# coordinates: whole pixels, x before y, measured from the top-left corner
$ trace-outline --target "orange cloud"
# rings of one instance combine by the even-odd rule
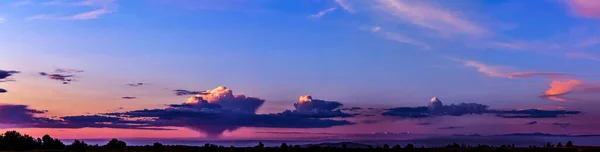
[[[544,95],[549,96],[554,96],[563,95],[569,93],[576,87],[582,84],[582,81],[580,80],[573,79],[569,80],[563,81],[556,80],[552,81],[550,85],[550,89],[549,89],[546,91],[545,91]]]

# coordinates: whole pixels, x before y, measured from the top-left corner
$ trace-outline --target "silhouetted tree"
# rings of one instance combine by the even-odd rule
[[[153,148],[156,150],[162,150],[164,146],[164,145],[158,142],[154,142],[156,143],[153,143]]]
[[[368,144],[368,149],[373,149],[373,146],[369,145]]]
[[[416,147],[412,144],[408,144],[408,146],[407,144],[405,148],[410,149],[412,149]]]
[[[280,147],[282,149],[286,149],[290,147],[286,144],[286,143],[282,143]]]
[[[121,141],[117,139],[113,139],[109,141],[105,147],[111,149],[119,149],[126,148],[127,145],[126,144],[124,141]]]
[[[562,143],[560,142],[559,142],[556,147],[563,147]]]
[[[41,142],[28,135],[23,135],[18,132],[14,131],[8,131],[1,135],[0,136],[0,150],[30,150],[37,149],[41,147]]]
[[[402,147],[398,144],[397,144],[392,148],[395,149],[400,149]]]
[[[570,141],[569,140],[566,144],[566,147],[573,147],[574,146],[572,142]]]
[[[342,146],[342,148],[346,149],[347,148],[347,144],[345,143],[343,143]]]
[[[545,147],[548,148],[552,148],[553,147],[551,143],[548,142]]]
[[[384,143],[383,148],[388,149],[391,147],[387,144],[385,144]]]
[[[88,145],[88,144],[85,143],[85,142],[78,140],[74,140],[72,144],[70,145],[70,149],[77,151],[81,151],[85,150]]]
[[[60,149],[64,149],[65,147],[64,143],[63,143],[59,140],[58,139],[54,139],[48,135],[44,135],[42,138],[42,143],[43,141],[42,148],[47,149],[52,149],[56,150]]]
[[[264,144],[261,142],[260,141],[256,147],[259,148],[264,148]]]

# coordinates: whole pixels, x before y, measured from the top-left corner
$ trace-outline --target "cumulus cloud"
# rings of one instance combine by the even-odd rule
[[[342,112],[340,108],[343,104],[333,101],[329,101],[314,99],[310,95],[306,95],[300,97],[298,102],[294,104],[295,110],[287,110],[281,113],[281,115],[292,116],[297,116],[311,118],[323,118],[344,117],[351,117],[352,115]],[[353,108],[355,111],[359,109]]]
[[[205,133],[210,137],[217,137],[223,132],[228,130],[232,131],[242,127],[259,127],[282,128],[325,128],[334,126],[355,124],[344,120],[317,119],[312,117],[307,117],[295,115],[288,115],[280,113],[274,114],[256,114],[256,110],[265,102],[262,99],[240,95],[234,95],[231,89],[221,86],[214,89],[190,97],[184,104],[175,104],[163,109],[152,109],[138,110],[116,113],[110,113],[104,114],[109,116],[139,119],[144,118],[148,120],[147,123],[155,127],[185,127]],[[302,104],[296,106],[300,109],[305,110],[327,110],[331,111],[337,109],[342,104],[323,101],[319,101],[315,104],[308,104],[314,101],[306,100],[302,99]]]
[[[316,19],[323,17],[323,16],[336,10],[338,8],[334,7],[333,8],[329,8],[321,11],[316,14],[310,15],[309,18]]]
[[[212,104],[216,104],[220,105],[224,108],[243,111],[248,112],[255,112],[265,101],[261,99],[252,97],[247,97],[244,95],[234,95],[232,90],[223,86],[220,86],[214,89],[206,91],[206,93],[198,94],[189,98],[185,103],[188,104],[200,104],[204,102]]]
[[[498,110],[488,109],[489,106],[481,104],[473,103],[464,103],[448,105],[442,105],[440,100],[440,106],[433,106],[437,104],[431,104],[427,108],[426,106],[418,107],[401,107],[389,109],[381,114],[385,116],[390,116],[406,118],[423,118],[437,116],[457,116],[477,114],[496,114],[497,117],[506,118],[553,118],[562,117],[567,115],[580,114],[580,111],[552,110],[540,110],[536,109],[516,110]],[[439,100],[435,96],[434,99]]]

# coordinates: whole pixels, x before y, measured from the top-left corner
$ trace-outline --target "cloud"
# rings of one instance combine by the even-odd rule
[[[582,112],[578,111],[554,110],[545,110],[531,109],[528,109],[524,110],[491,110],[487,113],[493,113],[497,114],[498,117],[505,118],[553,118],[562,117],[566,115],[580,114]]]
[[[40,72],[39,75],[42,76],[46,77],[52,80],[56,80],[61,81],[64,83],[62,84],[67,84],[72,81],[74,81],[75,80],[71,78],[75,76],[74,75],[70,75],[54,74],[49,74],[44,72]]]
[[[569,124],[571,123],[552,123],[552,125],[557,126],[564,128],[565,128],[571,125]]]
[[[8,91],[2,88],[0,88],[0,93],[7,93]]]
[[[113,12],[106,8],[103,8],[95,10],[88,12],[86,12],[74,15],[70,17],[69,18],[73,20],[81,20],[96,19],[100,17],[100,16],[106,14],[111,13]]]
[[[593,0],[570,0],[570,5],[572,10],[575,15],[588,18],[596,18],[596,19],[600,18],[600,2]]]
[[[353,8],[350,6],[351,5],[347,3],[346,0],[333,0],[345,10],[351,13],[354,13],[355,12]]]
[[[6,20],[5,18],[1,17],[0,18],[0,24],[4,23]]]
[[[525,124],[526,125],[534,125],[538,123],[537,121],[532,121]]]
[[[544,94],[539,97],[543,98],[563,102],[576,101],[580,101],[575,99],[568,99],[563,96],[574,93],[575,94],[596,94],[600,93],[600,83],[587,81],[576,79],[564,79],[562,80],[553,80],[550,84],[550,88],[543,93]]]
[[[198,94],[192,97],[187,100],[186,104],[200,104],[204,103],[216,104],[220,105],[224,108],[243,111],[248,112],[255,112],[265,101],[261,99],[252,97],[247,97],[244,95],[234,95],[232,90],[223,86],[220,86],[214,89],[206,91],[206,93]]]
[[[8,71],[0,70],[0,80],[5,79],[15,74],[21,73],[18,71]]]
[[[455,59],[451,59],[462,63],[467,67],[476,68],[479,72],[484,74],[488,76],[495,77],[516,78],[527,78],[539,76],[550,77],[554,77],[570,75],[568,73],[558,72],[505,72],[510,68],[503,66],[494,66],[481,63],[476,61],[467,60]]]
[[[27,18],[30,20],[52,19],[65,20],[83,20],[96,19],[103,15],[115,12],[113,6],[116,0],[83,0],[85,1],[74,2],[54,1],[43,3],[43,5],[55,5],[75,7],[88,7],[94,9],[90,11],[67,16],[59,16],[48,14],[41,14],[29,17]]]
[[[426,5],[420,1],[384,0],[374,0],[378,4],[375,8],[379,11],[385,12],[405,22],[427,29],[433,30],[443,34],[451,34],[455,33],[460,34],[464,34],[474,36],[480,36],[489,32],[487,30],[472,22],[467,20],[460,16],[450,11],[445,10]]]
[[[565,53],[565,56],[571,58],[576,58],[587,59],[591,60],[600,61],[600,57],[598,56],[593,55],[585,53]]]
[[[344,105],[338,102],[313,99],[311,95],[306,95],[300,97],[298,102],[294,104],[295,110],[291,111],[287,110],[279,114],[281,115],[290,116],[294,116],[310,118],[323,118],[344,117],[351,117],[352,115],[342,112],[339,108]],[[359,109],[354,109],[357,110]]]
[[[503,74],[502,70],[506,69],[506,67],[496,66],[490,66],[479,62],[466,60],[464,61],[463,61],[465,66],[470,67],[476,68],[479,72],[486,74],[487,76],[500,77],[505,77],[505,74]]]
[[[377,32],[381,30],[382,28],[378,26],[375,26],[371,28],[372,33],[373,32]]]
[[[450,126],[448,127],[444,127],[438,128],[436,129],[446,130],[459,129],[464,127]]]
[[[21,0],[23,1],[18,1],[11,4],[15,7],[17,7],[31,5],[36,4],[32,1],[30,0]]]
[[[496,114],[497,117],[506,118],[553,118],[562,117],[568,115],[580,114],[581,112],[577,111],[555,110],[540,110],[536,109],[516,110],[498,110],[488,109],[489,106],[481,104],[473,103],[464,103],[448,105],[443,105],[437,98],[433,98],[439,102],[439,104],[431,104],[425,108],[425,106],[419,107],[401,107],[388,109],[387,111],[382,113],[382,115],[387,116],[391,116],[405,118],[422,118],[438,116],[458,116],[478,114]]]
[[[195,91],[183,90],[179,89],[181,90],[174,90],[174,91],[177,96],[192,95],[201,94],[205,94],[208,92],[202,91]]]
[[[506,77],[511,78],[525,78],[539,76],[563,76],[568,75],[567,73],[557,72],[515,72],[507,74],[506,73]]]
[[[336,10],[338,8],[334,7],[333,8],[329,8],[325,10],[323,10],[319,12],[316,14],[310,15],[309,18],[317,19],[323,17],[323,16]]]
[[[37,114],[42,114],[46,112],[44,111],[27,108],[29,107],[24,105],[19,105],[1,104],[0,107],[0,124],[11,125],[15,125],[16,127],[29,126],[34,125],[46,119],[42,118],[38,118],[34,116]]]
[[[54,71],[57,73],[80,73],[85,71],[83,70],[73,69],[69,69],[59,68]]]
[[[131,99],[136,99],[138,97],[133,97],[125,96],[127,97],[122,97],[122,99],[133,100]]]
[[[387,38],[398,42],[404,43],[421,47],[425,49],[431,49],[431,47],[427,44],[420,41],[415,40],[399,34],[391,32],[382,32]],[[375,28],[371,31],[378,32],[376,31],[381,31],[381,28]]]
[[[248,97],[241,95],[234,95],[231,89],[221,86],[202,94],[194,95],[186,102],[182,104],[175,104],[163,109],[147,109],[116,113],[108,113],[104,115],[118,117],[122,117],[134,119],[146,119],[146,123],[154,127],[185,127],[205,133],[210,137],[217,137],[223,132],[228,130],[232,131],[242,127],[257,127],[280,128],[325,128],[334,126],[355,124],[344,120],[315,119],[317,118],[294,115],[286,115],[281,113],[273,114],[256,114],[256,110],[264,103],[264,100],[258,98]],[[327,110],[331,111],[336,109],[342,104],[323,101],[318,101],[314,104],[305,104],[314,101],[302,100],[303,104],[296,106],[299,109],[306,110],[310,109],[318,111],[321,110]]]
[[[137,87],[145,85],[145,83],[131,83],[126,85],[129,85],[127,86],[133,87]]]

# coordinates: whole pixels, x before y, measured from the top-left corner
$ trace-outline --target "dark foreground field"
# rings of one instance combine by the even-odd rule
[[[127,146],[126,142],[114,138],[104,145],[87,145],[84,141],[76,140],[68,146],[61,141],[46,135],[41,138],[34,138],[28,135],[24,135],[14,131],[9,131],[0,135],[0,151],[73,151],[77,152],[81,151],[96,152],[140,152],[144,151],[157,152],[165,151],[174,152],[199,152],[203,151],[218,152],[316,152],[320,151],[333,152],[360,151],[401,152],[588,152],[600,152],[600,147],[592,147],[576,146],[571,142],[553,144],[549,143],[540,147],[534,146],[530,146],[526,148],[516,147],[513,145],[505,145],[497,146],[479,145],[473,146],[469,145],[453,143],[443,147],[417,147],[412,144],[391,146],[387,144],[380,146],[373,146],[364,144],[348,142],[336,143],[327,143],[307,145],[289,145],[283,142],[280,146],[274,147],[267,147],[262,142],[258,142],[256,146],[248,147],[230,147],[220,146],[208,143],[203,146],[163,145],[157,142],[151,145],[141,146]]]

